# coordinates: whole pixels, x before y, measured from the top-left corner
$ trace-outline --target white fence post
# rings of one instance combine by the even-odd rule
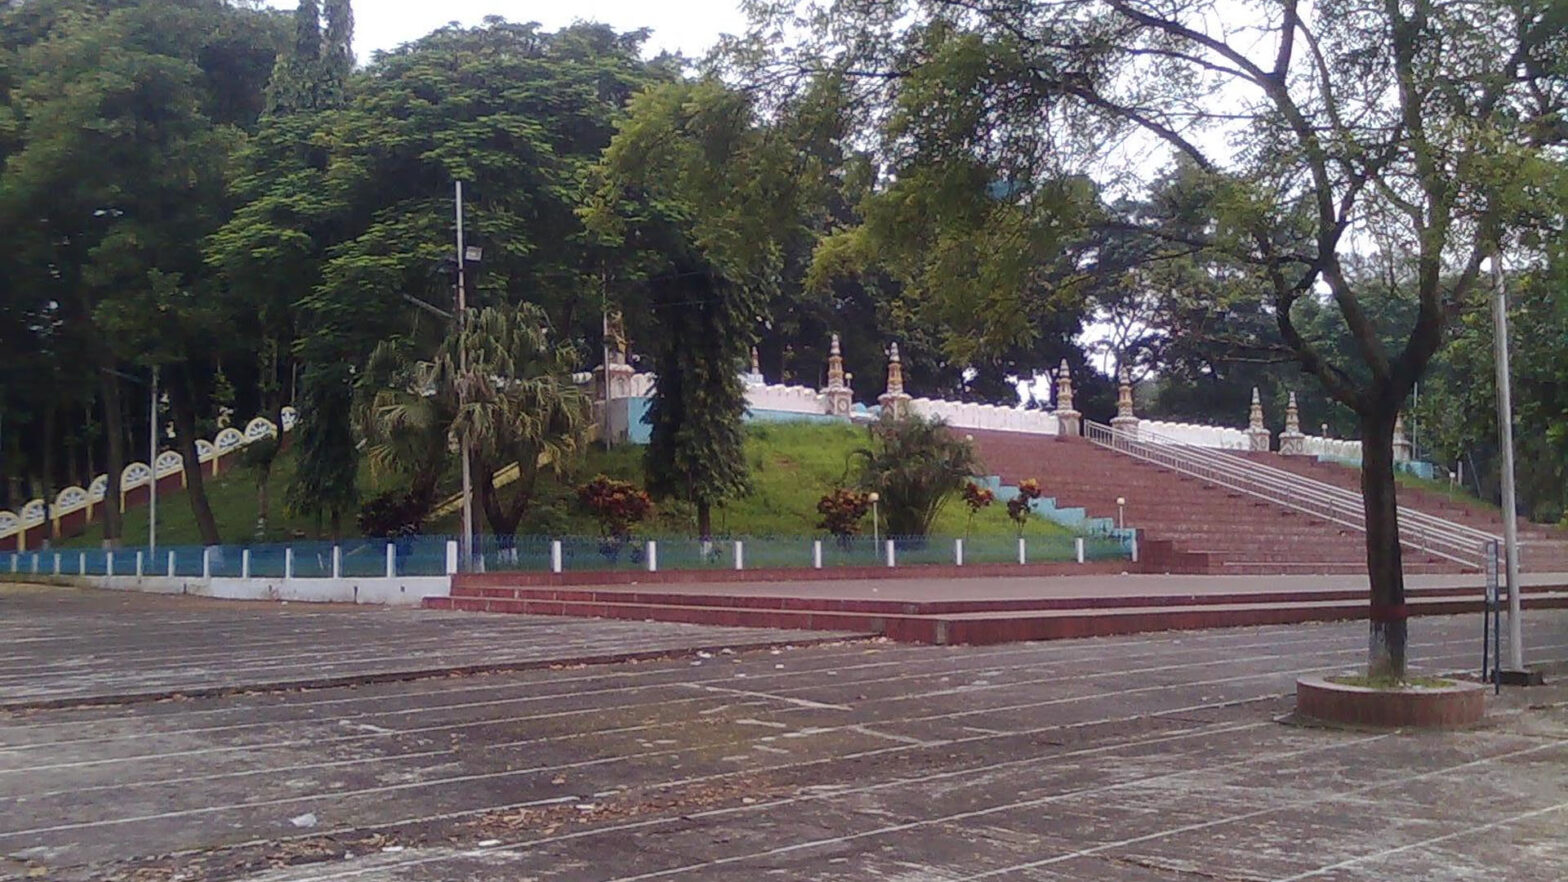
[[[284,555],[284,573],[283,578],[291,581],[294,577],[294,549],[290,546],[285,548]]]
[[[821,540],[813,540],[813,569],[821,569],[823,565],[822,548],[822,544]]]
[[[886,565],[891,568],[896,566],[896,562],[895,541],[889,538],[885,543]]]
[[[39,554],[35,551],[32,555],[31,566],[31,572],[36,575],[39,571]],[[58,561],[59,556],[57,553],[56,557]],[[58,576],[58,568],[56,574]]]
[[[394,543],[390,542],[386,544],[385,553],[385,573],[387,579],[395,578],[397,574],[396,547]]]
[[[173,579],[176,575],[176,552],[171,550],[167,552],[167,576]]]
[[[202,579],[210,579],[211,575],[211,546],[203,546],[202,555]]]
[[[1137,532],[1133,531],[1130,538],[1131,552],[1131,561],[1136,564],[1139,560],[1139,549]]]
[[[105,554],[105,576],[114,576],[114,556],[112,551],[107,551]]]
[[[563,571],[563,561],[562,544],[559,539],[551,540],[550,554],[551,572],[558,574]]]
[[[241,550],[241,579],[249,579],[251,575],[251,549],[247,547]]]
[[[445,571],[447,575],[454,575],[458,572],[459,554],[459,546],[457,540],[448,540],[446,543],[446,554]]]
[[[332,578],[336,579],[341,578],[342,572],[342,563],[341,546],[334,544],[332,551],[331,566],[332,564]]]
[[[144,551],[138,550],[135,557],[135,575],[139,578],[143,577],[144,573]]]
[[[85,552],[79,552],[78,559],[78,570],[77,575],[85,575],[86,561],[86,556]]]
[[[1026,540],[1021,535],[1018,539],[1018,563],[1023,566],[1027,561]]]
[[[1080,564],[1085,563],[1085,540],[1081,537],[1075,537],[1075,543],[1076,561]]]
[[[734,543],[734,569],[739,570],[744,570],[744,545],[743,540],[736,540]]]
[[[61,561],[62,555],[57,551],[53,556],[53,575],[59,576],[61,572]],[[33,560],[33,573],[38,572],[38,557],[35,552]]]
[[[653,540],[649,540],[646,545],[646,563],[648,572],[657,572],[657,543]]]
[[[961,537],[954,540],[954,553],[955,565],[960,567],[964,565],[964,541]]]

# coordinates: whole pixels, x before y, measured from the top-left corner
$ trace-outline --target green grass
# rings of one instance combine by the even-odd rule
[[[867,429],[840,423],[768,423],[749,425],[746,450],[753,486],[752,493],[714,509],[714,528],[722,534],[753,536],[803,536],[819,533],[816,505],[822,495],[853,480],[853,451],[868,444]],[[541,477],[536,503],[520,528],[520,533],[597,536],[599,526],[576,504],[575,487],[600,473],[643,485],[642,446],[620,445],[607,450],[596,444],[564,477]],[[257,498],[254,473],[235,464],[205,483],[222,538],[228,542],[250,541],[255,533]],[[281,454],[269,481],[271,513],[264,541],[275,542],[322,535],[315,521],[289,512],[284,500],[295,462],[291,452]],[[932,530],[935,536],[1009,537],[1018,534],[1002,503],[996,502],[967,525],[968,511],[956,494],[943,508]],[[159,495],[159,542],[170,545],[199,544],[200,540],[185,491]],[[652,522],[639,527],[639,534],[657,536],[692,535],[695,529],[695,510],[677,501],[659,501]],[[144,505],[126,512],[125,545],[146,544],[146,509]],[[1025,536],[1066,536],[1069,529],[1037,517],[1026,525]],[[63,547],[98,547],[102,529],[96,522],[83,535],[58,543]],[[454,534],[460,530],[460,517],[452,513],[426,526],[429,534]],[[363,463],[359,479],[363,498],[384,490],[386,480],[375,480]],[[351,517],[344,527],[346,534],[355,532]]]
[[[1401,486],[1417,489],[1446,497],[1459,502],[1480,507],[1492,511],[1500,512],[1500,506],[1475,495],[1463,485],[1456,485],[1446,481],[1426,479],[1406,472],[1396,472],[1396,482]]]

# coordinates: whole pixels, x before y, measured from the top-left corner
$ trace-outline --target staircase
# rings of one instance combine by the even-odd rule
[[[1117,498],[1125,498],[1124,524],[1138,529],[1140,558],[1148,571],[1219,574],[1358,574],[1366,571],[1364,537],[1359,525],[1337,515],[1335,505],[1292,505],[1298,497],[1348,492],[1340,488],[1294,476],[1301,486],[1276,494],[1277,500],[1227,477],[1223,469],[1207,476],[1184,462],[1211,463],[1232,455],[1210,450],[1180,449],[1150,441],[1141,442],[1142,450],[1113,449],[1083,437],[1050,437],[995,431],[970,431],[977,452],[986,469],[1009,484],[1036,477],[1057,506],[1083,507],[1090,516],[1117,518]],[[1474,572],[1480,541],[1469,559],[1461,553],[1474,537],[1467,536],[1405,549],[1406,572],[1431,574]],[[1246,463],[1247,470],[1267,470],[1261,463]]]
[[[1419,487],[1401,485],[1397,491],[1400,504],[1487,533],[1500,536],[1504,530],[1501,510],[1472,497],[1451,495]],[[1535,524],[1521,518],[1517,526],[1520,548],[1521,570],[1525,572],[1568,572],[1568,530],[1556,526]],[[1308,478],[1359,493],[1361,476],[1360,469],[1336,462],[1319,460],[1314,457],[1283,457],[1275,453],[1251,453],[1249,458],[1276,468],[1285,469]]]

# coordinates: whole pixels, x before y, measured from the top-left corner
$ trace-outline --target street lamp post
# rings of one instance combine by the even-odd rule
[[[148,501],[148,538],[149,558],[156,550],[158,476],[157,470],[158,448],[158,368],[155,364],[151,372],[151,384],[149,400],[149,467],[151,472]],[[281,441],[281,425],[279,429]]]
[[[459,373],[466,374],[467,368],[466,343],[462,335],[466,327],[465,252],[462,183],[459,179],[455,184],[456,244],[455,254],[456,264],[457,327],[459,332]],[[473,568],[473,546],[474,524],[472,501],[473,496],[470,447],[466,439],[460,439],[461,456],[462,508],[462,535],[460,544],[462,551],[462,567],[465,572]],[[466,382],[459,387],[466,389]]]
[[[871,492],[868,496],[868,500],[871,504],[872,508],[873,522],[873,536],[874,546],[880,546],[878,508],[879,494],[875,492]]]
[[[1126,497],[1118,497],[1116,501],[1118,509],[1118,529],[1125,529],[1125,525],[1124,508],[1126,504]]]
[[[1493,307],[1498,416],[1502,462],[1502,499],[1506,576],[1508,591],[1509,668],[1498,674],[1503,681],[1521,684],[1540,681],[1525,668],[1523,657],[1516,504],[1506,286],[1499,250],[1491,259],[1494,284]]]

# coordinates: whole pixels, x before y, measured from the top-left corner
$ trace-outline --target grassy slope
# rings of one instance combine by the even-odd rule
[[[715,510],[715,528],[725,534],[760,536],[800,536],[818,533],[816,503],[823,494],[849,480],[853,450],[867,445],[867,430],[844,424],[773,423],[751,425],[746,449],[754,487],[752,493]],[[541,478],[537,502],[521,532],[597,536],[596,522],[578,510],[572,488],[600,473],[642,484],[642,447],[626,445],[607,450],[594,446],[567,476]],[[256,512],[255,474],[236,467],[207,482],[208,496],[224,540],[232,542],[246,541],[253,536]],[[319,534],[315,522],[289,513],[283,499],[293,468],[292,455],[285,452],[274,469],[269,484],[272,502],[267,541]],[[200,543],[185,492],[181,491],[159,497],[159,540],[171,545]],[[689,535],[696,521],[690,507],[677,502],[658,503],[655,521],[638,532]],[[1017,531],[999,502],[975,517],[970,535],[1011,536]],[[964,535],[969,512],[955,496],[941,511],[933,532],[937,535]],[[126,545],[143,544],[146,538],[146,508],[139,506],[126,514]],[[95,524],[87,533],[61,544],[68,546],[97,547],[102,533]],[[1066,529],[1037,518],[1028,525],[1026,535],[1062,534]],[[429,525],[429,534],[457,533],[459,521],[454,514]],[[359,482],[363,489],[377,484],[363,467]],[[366,497],[380,488],[362,491]]]

